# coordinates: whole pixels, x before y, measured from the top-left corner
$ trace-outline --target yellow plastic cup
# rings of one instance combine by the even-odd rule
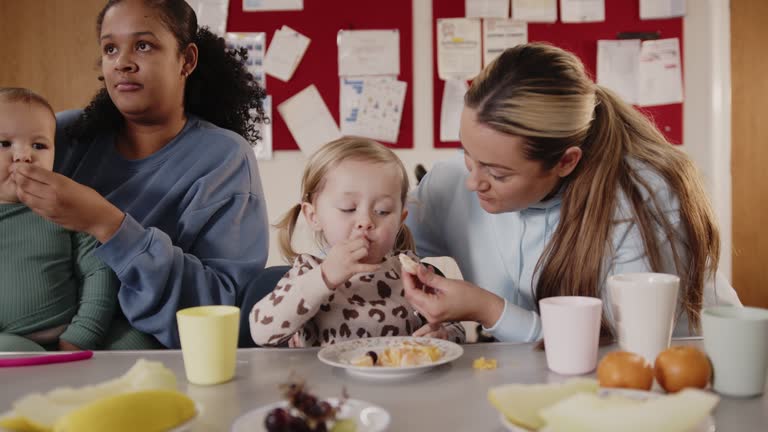
[[[240,308],[232,306],[201,306],[179,310],[176,314],[186,375],[189,382],[198,385],[211,385],[226,382],[232,379],[235,373],[237,345],[239,332]]]

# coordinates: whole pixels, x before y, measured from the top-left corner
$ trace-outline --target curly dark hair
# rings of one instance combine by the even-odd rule
[[[262,107],[266,92],[246,69],[247,49],[227,49],[224,39],[209,31],[207,27],[198,28],[196,13],[184,0],[144,0],[145,4],[157,10],[160,19],[175,36],[180,52],[193,42],[198,46],[198,65],[187,80],[184,96],[184,108],[186,112],[196,115],[220,127],[234,131],[253,144],[260,139],[257,124],[269,122]],[[112,101],[105,87],[102,86],[78,119],[68,130],[69,135],[77,140],[88,141],[101,133],[121,129],[124,118]],[[103,19],[108,10],[124,0],[109,0],[98,15],[96,24],[97,36],[101,34]]]

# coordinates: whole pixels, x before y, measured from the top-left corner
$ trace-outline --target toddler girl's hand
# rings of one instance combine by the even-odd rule
[[[380,264],[370,264],[360,263],[359,261],[368,255],[368,251],[370,244],[368,240],[362,237],[357,237],[337,244],[331,249],[327,257],[321,265],[321,270],[324,280],[329,288],[333,289],[345,282],[353,275],[357,273],[368,272],[373,272],[379,268]]]

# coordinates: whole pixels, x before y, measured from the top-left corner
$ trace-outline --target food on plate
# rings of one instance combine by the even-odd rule
[[[673,346],[661,352],[656,358],[654,367],[656,380],[665,391],[674,393],[688,387],[704,389],[708,386],[712,373],[712,366],[706,354],[694,346]]]
[[[419,264],[414,260],[405,254],[401,253],[398,257],[400,261],[402,269],[406,272],[416,275]]]
[[[373,351],[369,351],[360,356],[352,359],[349,363],[355,366],[372,366],[395,367],[417,366],[431,364],[440,359],[443,355],[442,350],[436,346],[426,342],[410,341],[403,342],[386,348],[379,353]]]
[[[541,410],[575,394],[582,393],[595,394],[598,389],[598,382],[591,379],[575,378],[562,383],[552,384],[510,384],[489,388],[488,397],[491,404],[511,422],[517,425],[534,430],[541,428],[544,424],[544,419],[538,414]]]
[[[265,417],[264,426],[268,432],[355,432],[357,428],[355,420],[336,418],[347,399],[346,391],[342,391],[342,396],[335,405],[327,401],[321,400],[309,392],[303,380],[293,379],[286,384],[281,385],[281,389],[284,399],[290,404],[286,407],[273,408]]]
[[[616,351],[608,353],[604,356],[598,365],[597,370],[597,376],[600,386],[605,387],[626,388],[642,390],[650,390],[653,384],[654,372],[653,368],[649,362],[644,358],[637,354],[625,351]]]
[[[486,359],[485,357],[481,357],[473,360],[473,368],[480,370],[487,370],[496,369],[497,365],[497,359]]]
[[[79,408],[102,399],[126,393],[147,390],[176,390],[177,383],[174,373],[159,362],[149,361],[140,358],[123,376],[97,384],[76,388],[63,387],[54,389],[44,394],[35,393],[24,396],[13,403],[12,412],[0,420],[0,428],[4,427],[10,429],[10,424],[28,424],[35,428],[30,430],[50,430],[59,419]]]
[[[54,426],[54,432],[101,432],[166,431],[185,423],[196,415],[195,403],[183,393],[173,390],[145,390],[109,396],[83,406],[62,417]]]
[[[617,395],[602,397],[595,394],[578,394],[542,410],[539,413],[544,420],[549,432],[645,432],[649,431],[660,432],[685,432],[691,430],[703,422],[719,401],[717,396],[707,392],[695,389],[686,389],[678,393],[670,395],[661,395],[643,400]]]

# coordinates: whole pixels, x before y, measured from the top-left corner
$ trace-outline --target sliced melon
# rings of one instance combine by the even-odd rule
[[[122,376],[96,385],[86,386],[79,388],[57,388],[45,394],[35,393],[22,397],[13,404],[13,416],[24,420],[35,427],[42,430],[50,430],[58,419],[78,408],[99,399],[125,393],[146,390],[176,390],[176,378],[173,372],[161,363],[140,359]]]
[[[678,393],[661,396],[643,401],[616,396],[605,398],[592,394],[578,394],[542,410],[539,415],[546,421],[547,429],[553,432],[645,432],[649,431],[660,432],[683,432],[690,431],[705,420],[711,410],[715,407],[719,400],[717,396],[704,391],[693,389],[686,389]]]
[[[539,415],[539,411],[577,393],[596,393],[598,389],[597,380],[578,378],[557,384],[536,384],[532,385],[520,384],[511,384],[490,388],[488,394],[488,398],[492,405],[505,416],[511,422],[523,427],[534,430],[541,428],[545,422]]]
[[[167,431],[182,424],[195,416],[196,410],[194,402],[185,394],[177,391],[159,390],[145,390],[135,392],[123,393],[113,396],[109,396],[83,406],[66,415],[57,421],[54,427],[54,432],[131,432],[135,431],[152,432],[158,432]]]

